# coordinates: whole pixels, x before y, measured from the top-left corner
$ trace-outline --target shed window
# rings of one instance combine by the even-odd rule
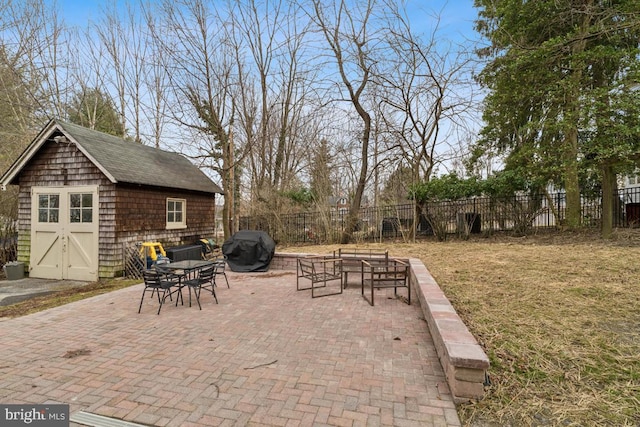
[[[59,219],[59,194],[40,194],[38,197],[38,222],[43,223],[58,223]]]
[[[177,199],[167,198],[167,204],[166,217],[167,229],[186,228],[186,200],[182,199]]]
[[[89,193],[72,193],[70,196],[70,209],[69,213],[70,223],[91,223],[93,214],[93,194]]]

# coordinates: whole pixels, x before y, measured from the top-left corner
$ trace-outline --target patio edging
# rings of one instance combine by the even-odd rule
[[[484,395],[484,386],[489,366],[489,360],[482,348],[463,322],[426,267],[419,259],[410,257],[409,261],[411,271],[410,276],[412,287],[420,302],[423,314],[434,342],[439,359],[444,371],[455,402],[460,403],[482,399]],[[305,253],[276,253],[271,262],[270,267],[277,270],[297,270],[296,261],[298,257],[310,255]]]

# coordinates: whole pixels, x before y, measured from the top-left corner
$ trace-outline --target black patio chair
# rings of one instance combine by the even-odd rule
[[[183,286],[187,286],[189,290],[189,304],[191,307],[191,290],[193,289],[198,305],[201,311],[200,296],[202,289],[210,289],[217,305],[218,301],[215,292],[215,266],[211,266],[202,269],[198,272],[197,276],[193,279],[186,280],[183,282]]]
[[[215,263],[214,275],[223,275],[226,282],[228,288],[230,288],[226,273],[225,271],[226,267],[226,261],[223,257],[222,259],[217,259],[214,261]],[[215,285],[215,281],[214,279],[214,283]]]
[[[173,280],[166,278],[167,276],[161,272],[156,270],[143,270],[144,287],[145,285],[141,299],[138,313],[140,314],[146,292],[147,294],[150,290],[152,298],[154,293],[157,293],[159,308],[157,314],[159,314],[167,296],[172,300],[172,294],[179,293],[177,297],[176,304],[181,296],[181,289],[179,280]]]

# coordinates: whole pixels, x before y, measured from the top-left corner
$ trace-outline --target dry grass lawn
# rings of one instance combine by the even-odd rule
[[[490,358],[490,385],[483,401],[458,406],[462,423],[469,426],[516,426],[527,425],[550,426],[640,426],[640,234],[628,231],[618,233],[612,240],[603,241],[597,235],[567,233],[529,237],[476,238],[472,241],[366,244],[350,246],[387,248],[392,255],[416,257],[423,261]],[[327,253],[339,246],[306,247],[277,248],[287,252]]]

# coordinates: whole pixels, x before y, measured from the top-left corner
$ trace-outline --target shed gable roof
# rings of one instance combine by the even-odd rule
[[[51,120],[7,172],[3,176],[1,181],[3,185],[12,184],[19,173],[45,142],[57,133],[62,133],[105,174],[112,183],[128,183],[221,194],[222,190],[197,167],[182,155],[127,141],[121,138],[61,121]]]

